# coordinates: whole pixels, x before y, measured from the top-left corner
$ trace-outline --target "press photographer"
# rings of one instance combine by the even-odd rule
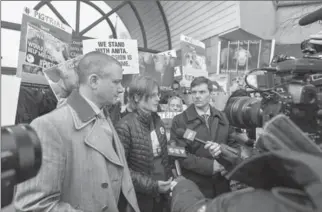
[[[1,208],[11,204],[13,196],[14,190],[14,186],[18,184],[36,176],[40,168],[41,164],[42,151],[39,139],[35,131],[28,125],[17,125],[15,126],[7,126],[1,128],[1,138],[2,142],[1,147]]]

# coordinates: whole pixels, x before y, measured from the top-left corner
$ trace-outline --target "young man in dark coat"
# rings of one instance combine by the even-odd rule
[[[228,141],[229,141],[230,130],[229,123],[224,113],[210,106],[211,92],[213,88],[212,83],[210,80],[204,77],[196,77],[191,84],[191,92],[193,104],[192,104],[182,113],[173,118],[170,141],[175,141],[177,146],[185,147],[185,148],[188,153],[188,157],[181,162],[183,176],[191,180],[197,184],[204,195],[208,198],[212,198],[222,193],[230,191],[229,182],[221,174],[223,168],[210,154],[207,150],[205,150],[203,145],[197,142],[191,142],[181,138],[177,133],[176,130],[180,128],[184,129],[190,129],[196,132],[196,137],[205,141],[212,141],[220,144],[223,143],[231,145]]]

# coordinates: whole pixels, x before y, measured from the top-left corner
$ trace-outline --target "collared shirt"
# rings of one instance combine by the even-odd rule
[[[210,106],[209,106],[207,111],[205,112],[196,107],[195,108],[198,115],[202,117],[204,115],[209,115],[210,117],[211,113],[210,110]]]
[[[208,129],[209,129],[209,118],[211,114],[210,110],[210,106],[209,104],[208,110],[205,112],[201,110],[196,107],[195,106],[196,112],[197,112],[199,116],[203,117],[205,119],[205,123]]]
[[[109,175],[110,175],[110,179],[112,186],[113,191],[116,202],[120,201],[119,200],[121,190],[122,184],[121,186],[122,180],[122,170],[118,168],[118,167],[111,163],[107,163],[107,167]],[[112,129],[109,122],[105,119],[101,127],[103,127],[105,130],[107,137],[106,142],[111,141],[113,144],[116,155],[117,155],[114,143],[114,138]],[[81,95],[88,103],[92,108],[97,115],[101,113],[102,111],[96,104],[89,99],[87,98],[83,95]]]

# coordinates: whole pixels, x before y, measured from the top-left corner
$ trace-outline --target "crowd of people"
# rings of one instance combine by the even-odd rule
[[[197,77],[192,81],[189,94],[191,102],[185,101],[184,94],[179,83],[175,81],[172,85],[172,94],[167,97],[167,111],[180,113],[172,119],[169,139],[167,135],[165,125],[159,115],[160,109],[160,87],[155,80],[147,76],[139,76],[134,78],[128,88],[124,89],[122,85],[122,68],[120,63],[111,57],[99,52],[90,52],[83,56],[76,68],[79,76],[79,87],[71,92],[67,99],[53,111],[37,118],[30,123],[40,138],[43,150],[42,165],[37,176],[18,185],[15,193],[14,206],[19,211],[47,211],[58,212],[65,211],[92,212],[96,211],[123,212],[157,212],[186,211],[176,207],[184,203],[188,206],[195,201],[200,202],[193,205],[199,207],[189,211],[206,211],[204,198],[212,199],[231,191],[232,182],[226,178],[227,170],[217,159],[222,152],[220,145],[225,144],[235,148],[239,148],[236,135],[246,143],[251,141],[244,132],[231,127],[223,111],[217,109],[211,105],[212,82],[207,77]],[[169,156],[167,146],[179,146],[186,150],[187,156],[179,161],[182,168],[182,177],[174,173],[175,167],[174,159]],[[207,141],[207,145],[185,140],[178,134],[177,129],[193,129],[201,140]],[[186,194],[190,194],[195,187],[201,191],[191,198],[181,201],[176,193],[172,199],[172,193],[181,186],[185,187]],[[120,105],[120,96],[124,92],[125,105]],[[171,201],[179,203],[171,209]]]

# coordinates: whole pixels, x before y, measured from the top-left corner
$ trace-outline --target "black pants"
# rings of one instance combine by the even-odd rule
[[[137,197],[139,206],[141,212],[170,212],[170,202],[164,195],[160,195],[160,197],[154,198],[148,195],[144,194],[137,193]]]

